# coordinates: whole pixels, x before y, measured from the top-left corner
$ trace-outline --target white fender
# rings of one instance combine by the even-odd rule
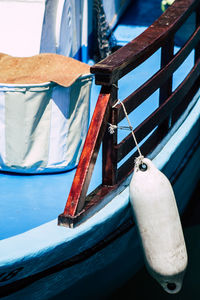
[[[187,264],[187,253],[182,228],[173,190],[169,181],[163,173],[159,171],[149,159],[144,158],[141,165],[135,169],[130,185],[130,198],[136,222],[141,239],[144,252],[146,266],[150,274],[159,282],[166,292],[171,293],[175,293],[179,292],[182,286],[183,277]]]

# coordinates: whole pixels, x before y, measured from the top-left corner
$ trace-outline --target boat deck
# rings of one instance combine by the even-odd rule
[[[1,213],[0,224],[0,239],[5,239],[24,232],[57,218],[57,217],[63,210],[72,182],[75,173],[75,169],[72,171],[58,174],[40,175],[21,175],[0,173],[0,184],[1,188],[0,201],[0,209]],[[114,33],[119,45],[123,45],[138,35],[162,13],[160,9],[160,1],[155,0],[155,10],[153,14],[146,11],[148,4],[141,1],[135,1],[132,9],[128,11],[126,16],[121,19],[120,23],[116,28]],[[159,64],[160,60],[160,51],[158,50],[153,56],[123,79],[119,81],[120,90],[119,99],[123,99],[132,91],[136,89],[150,77],[154,72],[160,68]],[[138,108],[131,114],[131,118],[134,128],[151,113],[158,105],[158,90],[150,97]],[[193,63],[194,55],[192,52],[191,54],[178,70],[173,78],[173,90],[178,85],[191,69]],[[95,168],[91,184],[90,185],[89,192],[101,183],[96,181],[99,176],[101,168],[101,155],[99,155]],[[100,88],[93,83],[91,97],[91,115],[94,108]],[[126,133],[120,131],[118,138],[120,141]],[[128,34],[124,36],[124,27],[126,27]],[[150,19],[143,18],[144,13]],[[125,120],[121,125],[127,125]],[[178,51],[178,47],[176,47],[174,52]]]

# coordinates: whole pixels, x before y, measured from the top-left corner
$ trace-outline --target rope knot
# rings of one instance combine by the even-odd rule
[[[139,170],[139,166],[143,163],[144,156],[140,155],[137,157],[136,157],[134,162],[135,164],[135,171],[137,172]]]
[[[117,129],[117,125],[115,125],[108,123],[109,125],[108,130],[111,135],[114,134],[115,130]]]

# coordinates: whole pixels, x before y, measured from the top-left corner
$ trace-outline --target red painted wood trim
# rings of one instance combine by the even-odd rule
[[[199,5],[200,1],[198,0],[176,0],[161,16],[158,20],[157,20],[146,30],[142,34],[120,49],[111,55],[95,65],[91,68],[91,72],[95,74],[96,84],[105,85],[110,85],[118,80],[136,67],[143,62],[148,58],[157,50],[162,47],[166,40],[172,36],[177,31],[194,9]]]
[[[111,92],[111,88],[102,88],[101,92],[98,98],[94,113],[91,122],[86,139],[80,159],[73,182],[67,202],[65,208],[64,213],[60,217],[60,219],[66,216],[73,216],[81,210],[84,204],[85,198],[91,177],[91,176],[100,146],[105,130],[107,127],[107,122],[110,112],[109,104]]]

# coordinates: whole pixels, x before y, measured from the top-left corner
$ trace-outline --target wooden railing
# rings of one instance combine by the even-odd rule
[[[113,104],[118,98],[118,80],[134,69],[147,59],[161,47],[161,69],[156,73],[146,82],[126,98],[123,102],[128,113],[130,113],[136,108],[158,89],[160,90],[159,107],[138,126],[134,131],[139,143],[142,140],[155,129],[149,137],[141,146],[142,153],[146,155],[152,151],[160,142],[184,111],[199,87],[200,73],[200,0],[176,0],[172,6],[168,8],[166,12],[138,37],[102,61],[91,67],[91,72],[95,74],[95,83],[102,86],[94,112],[86,139],[71,189],[64,211],[58,218],[58,225],[72,226],[79,222],[90,209],[107,197],[109,200],[109,195],[121,191],[126,185],[126,178],[133,172],[133,160],[137,153],[132,154],[129,159],[118,168],[118,164],[135,146],[131,134],[127,136],[117,145],[117,133],[110,135],[107,130],[108,126],[108,122],[117,125],[124,117],[121,103],[112,108]],[[174,36],[177,31],[192,13],[196,13],[196,29],[188,40],[178,52],[174,56]],[[195,61],[193,67],[187,76],[177,88],[172,93],[172,76],[194,48],[195,50]],[[103,143],[102,173],[102,184],[94,191],[86,197],[89,184],[98,153],[101,143]]]

